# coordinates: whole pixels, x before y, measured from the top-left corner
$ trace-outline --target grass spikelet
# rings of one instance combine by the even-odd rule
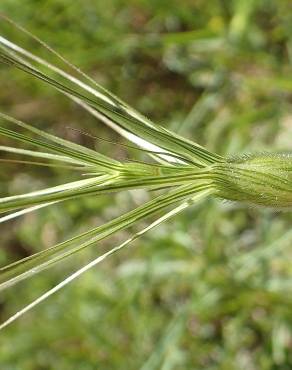
[[[0,61],[12,68],[16,68],[63,93],[90,113],[133,143],[149,157],[149,162],[119,161],[96,151],[47,133],[29,124],[0,113],[0,135],[21,144],[23,148],[1,146],[0,151],[20,156],[19,161],[26,162],[22,159],[29,157],[29,164],[61,167],[76,173],[77,179],[71,182],[35,191],[0,198],[0,222],[5,222],[29,212],[58,203],[82,197],[101,196],[105,194],[136,189],[157,190],[163,188],[164,192],[155,198],[103,225],[99,225],[81,234],[59,243],[37,253],[0,268],[0,289],[5,289],[45,269],[86,248],[96,246],[98,242],[120,231],[127,229],[141,221],[156,215],[156,219],[148,226],[121,244],[98,257],[47,292],[2,324],[1,329],[9,324],[91,268],[153,228],[204,198],[211,196],[253,205],[283,209],[290,208],[292,204],[292,156],[288,154],[257,154],[232,158],[225,158],[152,122],[93,81],[69,63],[66,63],[78,73],[78,78],[42,59],[8,40],[4,36],[0,36]],[[52,50],[19,26],[8,20],[21,31],[32,37],[51,52]],[[11,159],[11,164],[18,160]],[[83,174],[87,175],[85,180]]]

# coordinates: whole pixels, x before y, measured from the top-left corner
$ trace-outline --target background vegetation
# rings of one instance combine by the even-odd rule
[[[96,268],[3,331],[0,336],[0,367],[5,370],[92,369],[146,370],[231,369],[291,369],[292,363],[292,214],[245,207],[213,200],[204,202],[157,229]],[[0,10],[30,30],[117,95],[157,122],[219,153],[232,155],[257,151],[292,150],[292,5],[290,0],[209,0],[106,0],[38,0],[1,0]],[[1,228],[0,263],[4,264],[42,249],[92,226],[102,223],[141,203],[151,195],[140,191],[111,196],[70,201],[18,219]],[[122,147],[93,140],[67,127],[75,127],[95,135],[122,140],[74,104],[51,89],[14,70],[0,66],[1,87],[0,92],[1,110],[56,134],[83,144],[120,159],[132,155]],[[114,238],[17,286],[0,297],[0,315],[1,321],[102,250],[119,242]],[[10,194],[60,183],[72,175],[67,171],[1,163],[0,180],[0,194]],[[1,32],[37,53],[38,46],[1,22]],[[128,236],[118,235],[123,240]]]

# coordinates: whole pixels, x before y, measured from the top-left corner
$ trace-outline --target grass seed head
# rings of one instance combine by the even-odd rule
[[[214,166],[214,180],[217,191],[217,195],[225,199],[244,202],[249,204],[270,207],[280,209],[292,208],[292,154],[254,154],[256,155],[245,156],[227,160],[225,163],[221,163]]]

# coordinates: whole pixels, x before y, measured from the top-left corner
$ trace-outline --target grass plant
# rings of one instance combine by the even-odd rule
[[[41,152],[11,147],[1,147],[5,151],[50,160],[49,165],[70,163],[72,170],[82,171],[88,178],[37,191],[0,198],[0,212],[5,214],[0,220],[4,222],[25,213],[36,210],[36,207],[48,206],[70,199],[86,196],[96,196],[111,192],[143,188],[150,190],[173,187],[173,189],[116,219],[54,246],[1,268],[0,272],[1,290],[22,280],[87,247],[94,245],[99,241],[169,207],[176,207],[164,214],[150,225],[119,246],[101,256],[43,295],[41,301],[88,269],[127,245],[135,238],[196,202],[197,200],[212,194],[223,199],[276,208],[290,208],[292,204],[292,156],[288,154],[261,154],[228,159],[209,151],[205,148],[153,123],[97,84],[77,69],[72,68],[91,83],[91,86],[63,71],[1,36],[0,61],[18,69],[52,86],[72,99],[107,123],[155,159],[158,163],[121,162],[43,131],[1,113],[2,122],[13,128],[0,127],[0,134],[9,138],[39,148]],[[39,303],[39,299],[2,324],[1,329],[16,319],[29,309]],[[26,33],[50,51],[52,49],[19,26],[20,31]],[[57,79],[42,71],[43,66],[58,75]],[[15,130],[15,125],[36,136],[32,137]],[[36,162],[37,165],[48,165],[47,162]],[[3,15],[2,19],[14,24]]]
[[[265,1],[265,10],[257,1],[234,1],[232,6],[221,1],[220,11],[197,9],[199,30],[160,33],[156,28],[165,10],[151,22],[151,35],[130,35],[119,49],[113,34],[107,33],[112,48],[120,55],[130,54],[133,49],[156,60],[158,52],[164,55],[163,64],[174,79],[180,76],[180,84],[166,91],[164,103],[173,114],[167,125],[161,118],[165,113],[153,91],[142,84],[143,104],[133,100],[137,86],[108,86],[146,112],[155,103],[159,108],[154,121],[162,121],[162,126],[154,123],[102,87],[37,38],[5,17],[1,19],[1,29],[14,30],[0,38],[1,71],[7,94],[28,83],[32,95],[50,101],[52,95],[65,107],[76,104],[114,131],[110,143],[93,135],[105,133],[90,126],[87,113],[75,107],[81,130],[71,130],[67,117],[65,125],[73,139],[64,139],[64,132],[53,120],[45,123],[46,110],[41,108],[37,119],[23,115],[24,122],[11,116],[19,117],[16,107],[11,115],[9,103],[1,107],[0,124],[2,178],[9,176],[9,188],[1,182],[0,218],[4,244],[13,246],[10,253],[0,255],[4,263],[0,275],[2,301],[8,296],[16,308],[1,314],[4,328],[80,276],[85,275],[54,298],[56,303],[43,305],[2,332],[3,364],[11,364],[10,337],[18,338],[17,355],[24,359],[21,363],[22,368],[34,368],[26,354],[41,343],[38,334],[31,333],[33,325],[42,328],[42,337],[47,346],[55,336],[66,345],[55,343],[55,348],[64,369],[98,363],[104,368],[146,369],[239,368],[285,369],[290,367],[291,317],[291,270],[289,261],[291,241],[291,153],[275,150],[285,141],[289,150],[289,101],[290,87],[288,54],[290,38],[282,6]],[[18,178],[15,167],[22,173],[37,170],[45,176],[41,181],[16,187],[11,178]],[[188,97],[188,83],[199,97],[184,120],[178,107]],[[4,242],[8,228],[33,248],[13,254],[14,239]],[[191,28],[192,23],[182,5],[176,16]],[[52,220],[68,231],[55,237],[51,227]],[[263,22],[262,12],[274,15],[272,26]],[[63,54],[83,66],[81,54],[74,58],[67,49]],[[46,35],[29,25],[33,32],[46,41]],[[38,366],[57,366],[38,358]],[[37,227],[44,229],[46,235],[40,242]],[[115,153],[127,151],[131,159],[125,159]],[[117,134],[131,143],[117,143]],[[25,299],[31,301],[22,309],[17,308]],[[131,243],[145,247],[126,250]],[[93,64],[100,54],[86,58]],[[68,335],[56,334],[58,325]],[[109,44],[104,44],[103,53],[109,52]],[[203,146],[185,137],[195,137]],[[146,9],[159,6],[149,2]],[[148,233],[137,244],[136,238]],[[78,144],[74,141],[74,134],[80,138]],[[175,27],[168,18],[168,27]],[[186,98],[180,101],[181,90]],[[91,144],[97,140],[97,150]],[[170,220],[171,227],[162,224]],[[103,261],[97,270],[92,268]],[[23,46],[32,43],[34,48]],[[7,83],[6,74],[12,77]]]

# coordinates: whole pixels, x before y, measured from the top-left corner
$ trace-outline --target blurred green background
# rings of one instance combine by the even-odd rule
[[[283,370],[292,368],[292,214],[252,208],[214,200],[207,200],[150,233],[93,270],[0,333],[0,368],[4,370],[95,369],[143,370],[244,369]],[[0,10],[41,38],[107,88],[155,121],[219,153],[231,155],[261,151],[292,150],[292,2],[288,0],[208,0],[74,0],[1,0]],[[1,227],[0,263],[4,264],[28,255],[112,218],[142,203],[152,195],[142,191],[71,201],[26,216]],[[124,148],[93,140],[67,127],[74,127],[101,136],[123,141],[116,135],[60,94],[19,72],[0,65],[0,99],[2,111],[56,134],[121,159],[133,157],[134,153],[126,153]],[[1,321],[51,287],[72,271],[141,228],[140,225],[109,240],[3,293],[0,298],[0,315]],[[61,183],[71,178],[72,174],[60,170],[1,164],[0,179],[0,194],[11,194]],[[1,31],[8,37],[35,52],[48,56],[34,43],[1,21]],[[8,144],[1,138],[0,144]]]

